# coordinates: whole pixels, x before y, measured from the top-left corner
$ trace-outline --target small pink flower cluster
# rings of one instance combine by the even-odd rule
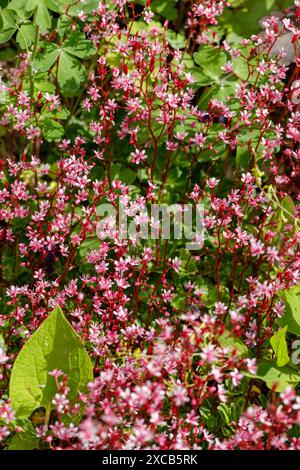
[[[300,441],[291,431],[300,424],[298,395],[289,388],[279,396],[269,390],[267,406],[252,400],[248,374],[254,374],[265,343],[274,333],[285,308],[277,293],[299,284],[300,269],[298,217],[300,149],[299,60],[296,42],[300,35],[299,16],[264,19],[263,32],[243,41],[240,49],[225,41],[215,48],[228,56],[222,71],[236,81],[236,89],[227,96],[208,99],[206,109],[200,109],[193,76],[186,67],[186,55],[202,45],[214,45],[214,27],[228,2],[219,0],[191,1],[186,17],[186,50],[179,50],[168,44],[168,22],[162,28],[152,23],[153,13],[148,0],[142,14],[136,13],[132,1],[101,2],[91,14],[80,13],[76,19],[97,48],[97,59],[90,69],[88,84],[79,100],[41,91],[32,96],[21,87],[30,65],[26,54],[20,54],[18,67],[6,67],[1,92],[10,97],[2,107],[0,124],[6,133],[5,150],[1,150],[0,177],[0,284],[2,291],[0,325],[6,349],[0,349],[0,441],[7,442],[14,432],[22,432],[7,399],[10,371],[19,349],[57,304],[61,306],[71,324],[83,340],[94,365],[94,379],[75,404],[70,401],[68,377],[60,370],[51,371],[57,386],[51,419],[35,429],[36,434],[50,449],[300,449]],[[140,225],[150,205],[164,201],[204,205],[205,243],[201,250],[189,253],[167,240],[122,239],[109,223],[97,235],[98,206],[106,202],[118,208],[119,201]],[[72,102],[68,123],[75,128],[75,135],[50,143],[45,140],[45,113],[60,113]],[[239,419],[218,426],[223,405],[231,409],[244,396]],[[248,347],[247,358],[223,339],[228,333]],[[139,16],[146,26],[132,31]],[[288,51],[281,51],[281,40],[290,41]],[[244,70],[240,72],[234,64],[243,57]],[[290,74],[289,63],[296,64]],[[158,228],[152,219],[151,228]]]

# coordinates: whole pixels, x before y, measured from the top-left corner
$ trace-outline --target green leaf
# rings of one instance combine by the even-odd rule
[[[63,126],[54,120],[50,118],[45,118],[42,120],[43,134],[46,140],[50,142],[55,141],[60,141],[63,136],[65,131],[64,130]]]
[[[57,109],[51,110],[53,111],[47,110],[43,111],[42,116],[45,117],[49,117],[55,119],[59,119],[63,120],[67,119],[70,113],[68,109],[64,107],[60,108],[62,109]]]
[[[73,96],[77,91],[80,85],[85,79],[86,74],[84,66],[80,63],[78,59],[71,55],[66,52],[62,51],[59,61],[58,76],[58,81],[62,89],[63,94],[67,96]]]
[[[44,93],[56,94],[55,93],[55,86],[54,84],[50,82],[44,81],[46,75],[42,74],[40,76],[36,75],[34,83],[34,87],[37,92],[40,91]]]
[[[225,331],[225,332],[218,340],[222,348],[230,348],[231,350],[235,350],[237,355],[243,357],[247,357],[249,353],[248,354],[248,349],[246,345],[242,342],[243,341],[228,331]]]
[[[65,15],[61,15],[58,19],[56,28],[59,36],[62,39],[64,37],[72,31],[72,23],[73,25],[72,18],[71,18]],[[69,12],[71,15],[70,11],[69,9]]]
[[[279,320],[279,325],[283,326],[287,325],[287,329],[291,332],[299,336],[300,336],[300,285],[298,285],[286,290],[281,294],[286,306],[285,313]]]
[[[16,56],[15,50],[11,48],[6,47],[4,50],[0,51],[0,61],[14,61],[14,60]]]
[[[93,237],[85,240],[81,243],[79,250],[79,253],[82,258],[86,258],[87,255],[91,250],[95,250],[99,249],[100,243],[99,239],[97,237]]]
[[[64,51],[79,58],[87,58],[96,53],[97,51],[92,42],[86,39],[84,35],[80,33],[73,33],[64,41],[63,46],[63,51]]]
[[[203,45],[198,51],[193,54],[193,57],[196,63],[201,66],[205,74],[215,81],[217,81],[223,74],[221,67],[225,64],[227,60],[226,55],[224,51],[218,48],[208,45]]]
[[[27,23],[29,24],[24,24],[20,27],[16,37],[16,39],[22,49],[27,49],[33,44],[35,37],[35,28],[33,24],[31,23]]]
[[[68,377],[68,385],[70,389],[69,400],[75,401],[79,392],[84,390],[87,383],[93,379],[93,371],[91,361],[79,337],[63,314],[58,305],[40,326],[23,347],[15,360],[12,370],[9,387],[9,395],[12,405],[17,417],[29,417],[34,410],[40,407],[50,410],[53,408],[52,399],[57,390],[54,378],[48,373],[55,369],[61,369]]]
[[[293,224],[295,219],[294,220],[295,210],[295,206],[293,200],[290,196],[286,195],[288,196],[283,197],[283,198],[280,202],[280,203],[284,210],[282,210],[282,215],[287,223]]]
[[[282,392],[285,388],[290,387],[295,387],[300,381],[300,375],[297,370],[289,366],[279,367],[273,362],[269,361],[265,361],[258,365],[257,373],[254,375],[244,372],[243,373],[246,377],[257,378],[265,382],[269,389],[273,389],[275,386],[277,392]]]
[[[73,0],[73,4],[69,9],[68,11],[69,15],[73,16],[77,16],[80,11],[82,11],[87,14],[92,13],[92,11],[97,9],[99,2],[98,0],[85,0],[84,2],[80,3],[79,4],[77,0]],[[71,0],[67,3],[72,3]]]
[[[51,68],[52,64],[53,65],[60,54],[60,50],[58,46],[55,44],[50,43],[46,43],[42,45],[42,50],[37,54],[33,64],[34,69],[35,69],[41,72],[44,72]]]
[[[17,19],[15,13],[12,11],[7,9],[3,9],[1,12],[0,37],[0,44],[3,43],[7,42],[9,40],[16,30],[17,26]]]
[[[206,76],[202,68],[195,65],[192,56],[186,53],[184,56],[183,61],[187,71],[191,74],[194,79],[196,84],[200,86],[206,86],[211,84],[215,82],[214,81],[211,77]]]
[[[230,414],[230,410],[228,406],[227,407],[224,403],[220,403],[217,408],[218,411],[222,419],[226,425],[230,426],[231,422]]]
[[[163,17],[169,20],[173,20],[177,18],[176,0],[153,0],[151,3],[151,9]]]
[[[42,33],[46,33],[49,28],[50,30],[51,24],[51,16],[45,4],[39,3],[38,2],[37,7],[35,19],[37,25],[39,26]]]
[[[111,166],[111,178],[114,179],[118,179],[122,181],[124,183],[128,185],[132,184],[135,180],[137,175],[135,174],[137,173],[129,169],[124,168],[122,164],[116,163]]]
[[[32,424],[29,420],[21,420],[20,426],[21,424],[23,431],[15,434],[9,443],[8,450],[29,450],[38,449],[39,439],[36,435],[35,430]]]
[[[26,8],[26,4],[31,3],[27,0],[12,0],[9,4],[8,6],[10,10],[14,10],[16,11],[20,9],[24,9]]]
[[[52,17],[49,10],[59,13],[61,10],[59,3],[54,0],[11,0],[13,1],[9,4],[9,8],[17,12],[20,17],[24,17],[24,13],[23,10],[27,12],[27,17],[32,15],[35,10],[35,23],[39,26],[42,33],[47,32],[51,26]]]
[[[181,33],[175,33],[175,31],[171,30],[167,30],[166,36],[169,43],[174,49],[184,49],[186,43],[186,39],[184,35]]]
[[[252,158],[252,156],[247,148],[241,146],[237,146],[236,151],[236,167],[241,169],[245,170],[250,167],[249,166],[251,162]]]
[[[279,367],[282,367],[286,365],[289,361],[290,360],[286,340],[287,324],[286,326],[278,331],[270,338],[270,342],[274,352],[277,360],[275,364]]]

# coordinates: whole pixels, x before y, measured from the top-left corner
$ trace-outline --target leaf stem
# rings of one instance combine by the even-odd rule
[[[34,62],[37,51],[39,39],[39,27],[36,23],[35,25],[35,36],[32,54],[30,59],[29,66],[30,89],[30,96],[32,100],[33,98],[34,90],[34,86],[33,67],[33,62]]]

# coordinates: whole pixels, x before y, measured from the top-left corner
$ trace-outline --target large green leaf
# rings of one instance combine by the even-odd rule
[[[282,294],[286,307],[285,313],[279,320],[279,325],[283,326],[287,325],[287,329],[291,332],[299,336],[300,336],[300,284],[299,286],[295,286],[289,289],[284,291]]]
[[[212,79],[216,81],[224,74],[221,68],[226,62],[227,58],[225,52],[221,49],[208,45],[203,45],[198,51],[194,53],[193,57],[196,63],[196,64],[200,65],[203,69],[204,73]]]
[[[53,65],[60,54],[60,49],[56,44],[48,43],[44,43],[42,46],[42,50],[37,54],[33,64],[33,67],[37,70],[41,72],[44,72],[48,70]]]
[[[42,33],[48,32],[46,31],[49,30],[51,26],[51,16],[46,5],[42,4],[43,3],[38,3],[37,7],[35,20],[37,25],[39,26]]]
[[[16,11],[19,16],[24,17],[24,12],[26,12],[27,16],[31,16],[34,11],[35,13],[35,23],[39,26],[42,33],[45,33],[51,26],[51,21],[52,19],[49,10],[56,12],[60,12],[61,10],[59,3],[54,0],[13,0],[8,4],[9,9]]]
[[[35,29],[34,25],[30,22],[31,23],[21,25],[17,34],[16,39],[22,49],[27,49],[33,44],[35,37]]]
[[[73,33],[64,41],[63,46],[63,50],[66,52],[79,58],[87,58],[93,55],[97,52],[95,47],[94,47],[92,42],[86,39],[84,35],[80,33]]]
[[[288,363],[290,359],[289,357],[287,344],[286,339],[287,326],[285,326],[285,327],[276,332],[270,339],[270,342],[276,357],[277,361],[276,360],[276,364],[279,368],[284,366]]]
[[[223,26],[226,31],[231,32],[233,31],[237,36],[237,41],[239,41],[238,36],[243,37],[249,37],[253,34],[259,33],[262,29],[259,22],[263,17],[270,15],[274,12],[287,7],[292,4],[291,0],[261,0],[257,1],[251,0],[244,0],[240,1],[236,0],[230,9],[225,9],[223,14],[219,18],[219,23]]]
[[[273,389],[275,387],[277,392],[281,392],[288,387],[295,387],[300,381],[300,375],[298,372],[298,370],[288,365],[282,367],[278,367],[274,362],[270,361],[264,361],[258,365],[257,372],[255,375],[246,372],[242,372],[245,376],[253,378],[257,378],[265,382],[269,389]]]
[[[48,373],[55,369],[61,369],[68,377],[68,385],[70,389],[69,397],[72,402],[77,398],[79,391],[84,390],[86,385],[93,377],[91,361],[79,337],[63,314],[58,305],[26,343],[15,360],[12,370],[9,387],[9,395],[12,405],[17,417],[28,417],[36,408],[43,407],[48,411],[53,408],[52,401],[53,397],[56,392],[56,386],[54,378]]]
[[[58,81],[62,89],[63,93],[71,94],[75,92],[79,87],[81,83],[85,80],[85,70],[84,66],[80,63],[78,59],[64,51],[62,51],[60,55],[59,62],[58,77]]]
[[[4,9],[0,11],[0,44],[3,43],[7,42],[9,40],[16,30],[17,26],[17,19],[15,14],[12,10]]]

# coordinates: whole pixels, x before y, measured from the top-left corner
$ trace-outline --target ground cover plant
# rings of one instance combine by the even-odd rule
[[[280,0],[1,0],[0,23],[0,388],[0,448],[4,450],[202,449],[217,450],[241,450],[300,449],[300,258],[299,254],[300,66],[300,0]],[[195,210],[202,208],[202,231],[189,238],[162,235],[162,226],[149,211],[156,205],[194,210],[190,225],[195,229]],[[122,237],[122,224],[116,224],[109,208],[124,212],[135,230]]]

